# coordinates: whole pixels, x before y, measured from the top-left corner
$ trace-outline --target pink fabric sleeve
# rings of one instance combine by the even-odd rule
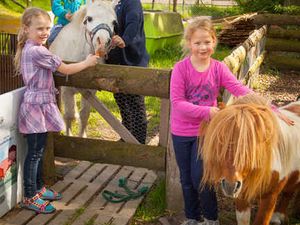
[[[49,69],[53,72],[57,70],[57,68],[61,65],[62,61],[59,57],[51,53],[48,49],[43,46],[34,46],[32,51],[33,63],[45,69]]]
[[[253,93],[253,91],[246,86],[241,83],[232,73],[227,66],[223,63],[221,63],[220,66],[219,70],[221,78],[221,86],[225,87],[230,93],[237,97],[242,96],[243,96],[249,93]]]
[[[184,71],[183,72],[184,68],[181,68],[182,64],[177,63],[172,71],[170,88],[170,92],[171,104],[173,108],[172,110],[173,114],[176,114],[182,118],[186,118],[188,122],[189,121],[195,121],[199,122],[199,120],[209,120],[209,116],[210,108],[209,106],[203,106],[195,105],[187,101],[186,97],[185,96],[185,83],[186,79]]]

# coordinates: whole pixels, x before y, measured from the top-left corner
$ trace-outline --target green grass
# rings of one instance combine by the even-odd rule
[[[21,14],[24,10],[23,8],[14,3],[10,0],[1,0],[0,4],[5,8],[10,11],[12,12]],[[51,11],[50,0],[32,0],[29,4],[28,6],[32,6],[41,8],[47,11]],[[18,2],[25,7],[27,7],[27,1],[21,0],[16,1]],[[1,15],[1,10],[0,13]]]
[[[163,180],[159,180],[154,186],[147,196],[144,202],[138,208],[135,214],[132,224],[137,224],[142,221],[145,222],[153,222],[157,221],[159,217],[164,215],[165,214],[166,204],[165,200],[166,198],[166,194],[165,181]]]

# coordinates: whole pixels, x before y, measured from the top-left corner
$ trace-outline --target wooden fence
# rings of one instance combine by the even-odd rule
[[[300,71],[300,16],[280,15],[264,14],[255,16],[254,23],[257,25],[261,25],[263,24],[269,27],[268,31],[266,44],[267,58],[267,63],[278,69],[287,70],[293,70]]]

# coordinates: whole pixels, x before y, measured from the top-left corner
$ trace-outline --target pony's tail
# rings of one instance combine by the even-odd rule
[[[26,42],[27,38],[26,33],[25,35],[24,29],[22,26],[18,34],[18,39],[17,50],[14,59],[15,72],[15,76],[19,75],[21,71],[20,72],[21,64],[21,58],[22,52]]]

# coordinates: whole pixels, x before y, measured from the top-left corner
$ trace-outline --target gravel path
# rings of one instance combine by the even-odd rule
[[[296,72],[271,73],[263,73],[254,77],[252,81],[254,91],[259,93],[271,100],[276,105],[280,106],[285,105],[293,101],[295,101],[300,94],[300,71]]]

